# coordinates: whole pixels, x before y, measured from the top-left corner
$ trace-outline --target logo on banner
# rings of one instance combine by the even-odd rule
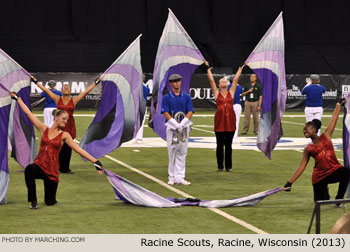
[[[189,92],[192,99],[197,99],[201,100],[208,99],[214,99],[214,97],[211,92],[211,89],[209,88],[190,88]]]
[[[303,95],[302,96],[301,91],[298,86],[292,85],[292,87],[291,89],[287,89],[287,93],[288,99],[305,99],[305,95]],[[335,99],[337,98],[338,90],[333,90],[331,89],[322,94],[323,99]],[[348,92],[350,92],[350,85],[348,85],[347,88]],[[346,86],[345,84],[343,87]],[[308,84],[311,85],[313,84]],[[343,92],[344,94],[344,91]]]

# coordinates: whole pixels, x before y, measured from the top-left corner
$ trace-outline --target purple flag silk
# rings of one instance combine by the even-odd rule
[[[344,96],[345,100],[346,100],[344,108],[343,125],[343,151],[344,167],[350,169],[350,144],[349,146],[350,138],[350,93],[349,93]],[[347,199],[348,198],[350,198],[350,181],[346,192]]]
[[[132,139],[135,137],[141,125],[143,116],[145,115],[146,102],[143,96],[142,79],[143,74],[141,65],[140,44],[140,34],[108,69],[102,74],[102,92],[100,105],[93,121],[84,135],[79,145],[89,153],[96,158],[102,157],[116,149],[123,143]]]
[[[226,200],[217,200],[207,201],[196,199],[189,198],[189,199],[168,198],[164,198],[142,187],[131,182],[108,170],[104,169],[106,175],[108,180],[112,186],[116,195],[115,199],[124,201],[124,202],[142,206],[151,207],[168,207],[191,206],[196,206],[212,208],[232,207],[245,206],[254,206],[266,197],[273,194],[283,190],[284,189],[279,188],[257,193],[249,196]]]
[[[286,96],[286,81],[285,74],[284,51],[284,36],[282,12],[280,14],[252,52],[245,62],[254,72],[262,84],[263,88],[261,116],[257,140],[257,147],[271,160],[271,153],[283,133],[282,132],[281,118],[283,115],[285,110]]]
[[[169,10],[168,18],[159,42],[153,75],[153,90],[152,95],[150,125],[156,133],[159,136],[166,141],[166,134],[165,119],[161,112],[163,93],[165,86],[169,91],[171,88],[168,80],[169,76],[175,73],[179,74],[183,77],[182,80],[181,90],[189,94],[189,91],[191,78],[193,73],[198,66],[204,63],[204,58],[199,50],[170,9]]]
[[[108,180],[112,186],[116,195],[116,199],[119,200],[136,205],[151,207],[159,207],[163,208],[168,207],[178,207],[182,205],[175,203],[152,192],[125,179],[114,173],[106,169],[103,169],[106,175]]]
[[[27,117],[22,111],[17,103],[11,99],[9,92],[16,92],[28,107],[30,110],[30,74],[20,66],[9,56],[5,52],[0,49],[0,143],[2,143],[0,146],[0,204],[6,204],[7,191],[9,182],[8,154],[8,150],[12,150],[11,156],[24,168],[33,161],[37,153],[36,150],[36,144],[33,126]]]

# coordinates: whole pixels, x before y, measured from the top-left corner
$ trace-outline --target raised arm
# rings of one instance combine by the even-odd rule
[[[238,70],[237,71],[233,80],[232,85],[229,90],[230,93],[233,98],[236,90],[236,89],[238,81],[242,72],[243,68],[245,65],[244,63],[243,66],[239,66]]]
[[[341,103],[342,105],[343,99],[341,102],[337,102],[332,117],[331,121],[329,123],[327,128],[324,133],[327,137],[331,138],[335,128],[340,112],[341,108]]]
[[[209,63],[207,62],[205,62],[206,68],[207,66],[207,71],[208,77],[212,92],[214,96],[215,101],[216,100],[219,93],[219,92],[214,79],[211,71],[211,67],[209,67]]]
[[[42,133],[44,132],[47,127],[44,123],[43,123],[33,114],[22,100],[22,99],[12,92],[10,92],[10,97],[11,95],[12,99],[17,100],[17,102],[20,107],[25,114],[35,127]]]
[[[99,161],[93,157],[79,146],[72,138],[69,134],[70,133],[64,132],[63,135],[63,139],[68,146],[81,156],[86,159],[90,161],[95,164],[98,164]],[[102,168],[101,170],[97,168],[97,172],[100,174],[102,174]],[[101,164],[100,166],[102,166]]]
[[[47,94],[53,101],[57,104],[60,98],[60,96],[55,94],[55,93],[52,92],[43,85],[38,82],[37,79],[32,76],[31,78],[35,84]]]
[[[78,105],[76,104],[80,102],[80,100],[81,100],[97,85],[99,84],[101,80],[100,77],[98,78],[83,92],[82,92],[78,95],[74,97],[73,98],[74,105]]]
[[[291,185],[299,178],[304,171],[309,161],[310,157],[310,155],[306,148],[305,148],[303,152],[303,156],[298,168],[295,171],[292,177],[288,181],[286,185],[284,187],[289,189],[290,190]],[[287,190],[288,192],[288,189]]]

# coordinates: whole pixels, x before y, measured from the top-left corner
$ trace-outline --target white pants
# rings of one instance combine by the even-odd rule
[[[44,113],[44,124],[50,128],[53,125],[54,121],[54,116],[52,114],[53,110],[57,109],[55,108],[49,107],[51,108],[44,108],[43,115]]]
[[[187,138],[185,142],[180,142],[179,144],[175,145],[171,145],[171,143],[173,135],[173,130],[169,129],[168,128],[166,134],[167,138],[168,152],[169,161],[168,166],[168,175],[169,173],[168,180],[170,181],[174,181],[175,183],[179,183],[185,178],[186,160],[187,152],[188,138]],[[188,130],[188,135],[189,137],[189,128],[185,128]]]
[[[137,133],[136,137],[135,135],[135,140],[142,140],[143,136],[143,130],[146,117],[147,113],[147,106],[146,108],[143,120],[138,132]]]
[[[238,143],[238,136],[239,126],[240,118],[242,110],[242,108],[241,104],[234,104],[234,106],[233,106],[236,117],[236,129],[234,134],[233,141],[231,142],[235,143]]]
[[[306,122],[312,121],[313,119],[317,119],[321,121],[323,113],[323,108],[321,107],[305,107],[305,110]],[[317,133],[318,136],[320,136],[321,132],[320,128]]]

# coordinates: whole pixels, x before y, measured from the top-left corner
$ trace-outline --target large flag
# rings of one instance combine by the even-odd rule
[[[0,48],[0,144],[0,204],[5,204],[9,180],[8,155],[8,149],[12,149],[12,157],[24,168],[33,161],[36,155],[36,144],[33,126],[27,117],[22,111],[17,103],[11,99],[9,92],[16,92],[30,109],[30,74],[24,69],[2,50]],[[8,145],[9,141],[10,140],[11,147]]]
[[[232,207],[247,206],[254,206],[262,200],[268,196],[283,190],[282,188],[277,188],[261,192],[248,196],[225,200],[214,200],[208,201],[197,199],[189,198],[185,199],[181,198],[165,198],[138,185],[106,169],[103,169],[106,175],[108,180],[112,186],[114,191],[116,195],[115,198],[131,204],[149,207],[168,207],[191,206],[196,206],[212,208]]]
[[[263,88],[262,100],[261,117],[257,140],[257,145],[260,150],[264,152],[267,157],[271,160],[271,153],[283,133],[282,131],[281,118],[283,115],[285,110],[286,96],[286,81],[285,74],[284,51],[284,35],[282,11],[277,18],[250,55],[245,62],[254,72],[262,84]]]
[[[345,100],[346,100],[344,108],[343,125],[343,151],[344,167],[350,169],[350,93],[349,93],[344,96]],[[347,199],[348,198],[350,198],[350,181],[346,192]]]
[[[93,121],[85,133],[79,145],[89,153],[96,158],[102,157],[117,148],[123,143],[132,139],[135,137],[141,125],[144,114],[145,114],[146,102],[143,96],[142,79],[143,74],[141,65],[140,46],[140,34],[131,44],[106,71],[102,74],[102,93],[100,105]]]
[[[204,58],[199,50],[173,13],[169,8],[168,18],[159,42],[153,75],[153,86],[151,110],[151,119],[149,124],[161,139],[166,139],[166,134],[165,119],[161,112],[163,93],[165,87],[170,91],[170,85],[168,81],[169,76],[175,73],[179,74],[183,77],[182,80],[181,90],[187,93],[189,92],[191,77],[196,68],[205,62]]]

